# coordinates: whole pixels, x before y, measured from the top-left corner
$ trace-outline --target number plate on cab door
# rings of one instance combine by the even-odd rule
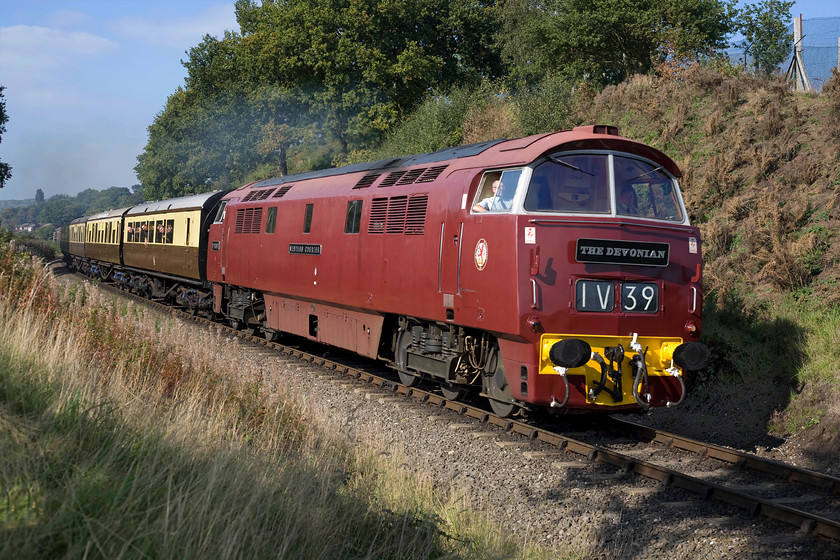
[[[608,313],[615,311],[616,287],[619,291],[621,311],[625,313],[645,313],[652,314],[658,312],[658,284],[646,282],[637,282],[615,283],[608,281],[586,280],[579,280],[576,284],[575,308],[579,311]]]

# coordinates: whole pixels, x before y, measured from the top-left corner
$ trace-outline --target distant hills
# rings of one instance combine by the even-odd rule
[[[18,200],[0,200],[0,211],[4,208],[11,207],[25,207],[33,205],[36,202],[34,198],[30,199]]]

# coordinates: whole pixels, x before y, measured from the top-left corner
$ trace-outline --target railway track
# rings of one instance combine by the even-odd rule
[[[434,389],[409,388],[395,380],[397,376],[372,370],[371,363],[355,358],[330,358],[296,347],[275,342],[123,292],[106,284],[100,284],[113,292],[176,315],[182,319],[223,329],[237,336],[241,343],[269,348],[283,356],[295,359],[353,379],[387,393],[397,394],[432,407],[452,411],[475,422],[496,427],[531,441],[539,441],[560,451],[585,457],[590,461],[612,466],[619,477],[641,476],[657,481],[666,487],[684,490],[703,499],[733,506],[750,516],[776,520],[794,527],[799,534],[840,541],[840,478],[677,435],[616,418],[603,418],[590,425],[593,429],[571,432],[543,423],[501,418],[473,402],[448,400]]]

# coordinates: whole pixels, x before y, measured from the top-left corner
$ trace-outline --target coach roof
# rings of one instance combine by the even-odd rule
[[[159,201],[142,203],[133,207],[127,212],[127,216],[150,213],[163,212],[173,210],[182,210],[203,208],[207,201],[227,191],[214,191],[211,192],[170,199]]]

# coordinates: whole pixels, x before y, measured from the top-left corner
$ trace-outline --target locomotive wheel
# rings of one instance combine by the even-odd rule
[[[483,380],[484,390],[488,399],[491,408],[495,414],[503,418],[510,417],[518,411],[519,407],[513,400],[505,374],[500,355],[499,350],[495,347],[488,359],[487,371]]]
[[[446,382],[442,382],[439,384],[442,395],[448,400],[453,401],[458,401],[462,399],[466,394],[466,390],[456,385],[450,384]]]
[[[408,387],[414,387],[418,385],[420,381],[420,376],[411,372],[406,369],[407,359],[407,349],[411,342],[411,334],[407,331],[403,331],[399,333],[395,350],[395,364],[401,383]]]
[[[516,412],[519,407],[513,403],[507,403],[499,401],[492,398],[487,400],[488,401],[493,412],[500,417],[507,418],[511,416]]]
[[[399,379],[402,384],[408,387],[415,387],[419,384],[420,380],[420,376],[411,373],[406,371],[398,370]]]

